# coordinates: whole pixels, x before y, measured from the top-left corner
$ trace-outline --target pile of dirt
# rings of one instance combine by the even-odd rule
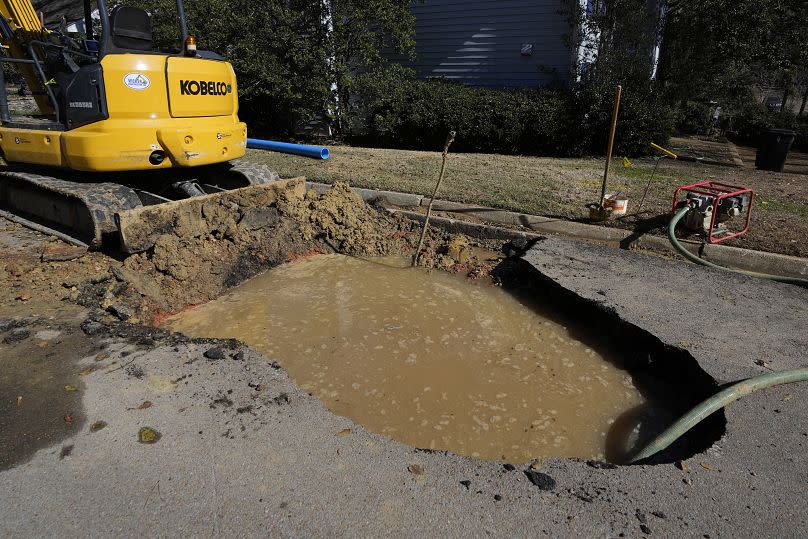
[[[410,232],[413,224],[406,219],[396,218],[369,205],[345,183],[336,183],[332,188],[321,195],[310,189],[303,198],[291,196],[288,191],[281,194],[278,200],[278,208],[281,213],[292,218],[299,224],[303,239],[308,241],[325,236],[333,249],[344,254],[367,257],[401,254],[412,249],[410,242],[404,241],[407,235],[395,234],[401,231]]]
[[[206,199],[169,212],[156,208],[145,211],[138,217],[143,225],[131,228],[139,234],[138,241],[151,247],[125,259],[121,265],[110,268],[111,278],[106,281],[85,283],[80,296],[80,304],[124,315],[127,320],[150,324],[158,323],[165,316],[218,297],[226,290],[271,267],[311,255],[336,252],[361,257],[392,256],[412,257],[421,225],[399,215],[394,216],[383,210],[368,204],[346,184],[339,183],[320,195],[314,190],[305,191],[303,182],[293,180],[252,195],[262,197],[260,201],[246,201],[244,193]],[[488,273],[478,267],[486,263],[473,256],[468,238],[445,237],[435,228],[428,233],[421,265],[455,272]]]

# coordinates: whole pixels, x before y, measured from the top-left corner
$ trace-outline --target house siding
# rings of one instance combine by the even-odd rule
[[[415,68],[421,78],[444,77],[470,85],[497,87],[535,87],[555,83],[569,83],[572,55],[564,39],[570,32],[569,22],[561,12],[562,0],[521,1],[517,0],[427,0],[422,4],[412,5],[410,9],[416,19],[416,58],[413,62],[392,54],[390,58]],[[523,45],[532,45],[532,55],[522,55]]]

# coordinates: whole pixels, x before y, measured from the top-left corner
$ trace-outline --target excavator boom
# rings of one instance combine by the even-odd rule
[[[0,35],[3,47],[7,50],[9,58],[19,60],[25,60],[29,56],[26,50],[28,42],[47,39],[47,32],[29,0],[0,0],[0,14],[3,18],[0,22]],[[37,106],[42,114],[51,114],[53,110],[47,99],[46,89],[37,75],[32,64],[19,61],[16,66],[23,76],[35,99]]]

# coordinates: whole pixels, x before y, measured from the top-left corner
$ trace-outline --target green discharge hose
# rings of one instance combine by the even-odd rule
[[[675,229],[680,220],[691,210],[691,206],[684,206],[671,220],[668,227],[668,236],[671,243],[676,250],[683,256],[692,262],[705,266],[726,271],[757,277],[800,286],[808,287],[808,279],[780,276],[757,272],[729,268],[712,263],[693,254],[683,247],[675,235]]]
[[[632,463],[648,458],[667,448],[679,438],[711,414],[733,402],[757,390],[789,383],[808,381],[808,367],[784,372],[766,374],[739,382],[709,398],[691,410],[684,416],[658,436],[632,459]],[[808,287],[808,279],[777,276],[763,273],[727,268],[702,259],[686,250],[675,237],[675,229],[678,223],[692,208],[685,205],[671,220],[668,229],[668,236],[671,243],[680,254],[692,262],[712,268]]]
[[[790,383],[808,381],[808,367],[786,371],[766,374],[741,381],[725,389],[698,405],[658,436],[632,459],[632,463],[648,458],[665,449],[709,415],[735,401],[757,390]]]

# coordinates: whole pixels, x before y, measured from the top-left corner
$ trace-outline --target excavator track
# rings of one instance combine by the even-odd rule
[[[128,252],[136,250],[126,245],[126,240],[119,232],[119,215],[138,208],[191,199],[197,196],[210,195],[250,186],[272,183],[280,178],[265,165],[237,162],[194,169],[171,170],[154,174],[111,174],[103,177],[66,171],[59,175],[49,175],[45,169],[27,169],[17,166],[0,168],[0,208],[20,218],[20,222],[38,224],[40,230],[52,230],[55,236],[74,238],[77,244],[85,244],[91,249],[98,249],[104,246],[119,247]]]
[[[269,183],[280,180],[279,175],[270,169],[267,165],[252,163],[242,160],[230,163],[230,174],[238,175],[242,177],[247,181],[249,185],[255,185]]]
[[[0,175],[0,207],[22,217],[44,225],[73,237],[95,250],[112,236],[118,236],[114,213],[142,206],[142,202],[134,190],[121,184],[105,182],[95,183],[82,183],[61,179],[57,177],[17,170],[1,170]]]

